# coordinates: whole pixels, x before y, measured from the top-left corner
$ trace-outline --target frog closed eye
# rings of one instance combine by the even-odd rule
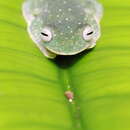
[[[85,29],[83,31],[83,32],[82,36],[83,34],[83,39],[87,41],[91,41],[93,39],[94,35],[93,36],[94,32],[94,29],[90,26],[89,26],[85,27]]]
[[[53,36],[51,29],[47,27],[43,28],[43,30],[41,32],[41,37],[44,42],[50,42],[52,40]]]

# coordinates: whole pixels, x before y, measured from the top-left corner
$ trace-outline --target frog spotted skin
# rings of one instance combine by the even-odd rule
[[[23,5],[23,14],[28,24],[28,30],[29,34],[32,39],[37,45],[46,57],[51,58],[55,58],[57,54],[58,55],[74,55],[81,52],[86,49],[93,48],[96,44],[96,42],[100,36],[100,25],[99,23],[101,19],[102,15],[102,6],[95,0],[26,0]],[[84,36],[88,34],[90,36]]]

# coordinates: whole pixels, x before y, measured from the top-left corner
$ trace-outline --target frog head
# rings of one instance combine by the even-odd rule
[[[95,44],[97,40],[100,36],[100,27],[98,22],[96,18],[92,12],[86,11],[86,8],[80,5],[80,7],[76,2],[65,6],[64,3],[59,6],[58,5],[54,5],[55,9],[50,6],[46,6],[46,8],[44,8],[43,13],[33,20],[32,24],[30,26],[30,31],[35,39],[37,41],[41,43],[45,48],[54,53],[58,55],[74,55],[81,52],[86,49],[91,48],[91,46],[95,45]]]

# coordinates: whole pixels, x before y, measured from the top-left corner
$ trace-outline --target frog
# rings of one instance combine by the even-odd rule
[[[101,3],[100,3],[96,0],[25,0],[23,4],[22,5],[22,9],[23,15],[27,24],[27,30],[29,34],[30,37],[41,51],[44,55],[46,57],[52,59],[56,58],[58,55],[62,55],[67,56],[75,55],[84,51],[95,47],[96,45],[97,40],[99,39],[101,35],[101,31],[100,22],[103,15],[103,7]]]

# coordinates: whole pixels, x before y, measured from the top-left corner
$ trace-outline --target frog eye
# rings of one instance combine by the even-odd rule
[[[89,41],[93,38],[93,35],[94,31],[92,27],[88,26],[84,29],[83,34],[83,36],[84,40]]]
[[[52,33],[50,29],[48,28],[44,28],[41,33],[41,37],[43,41],[48,42],[52,40]]]

